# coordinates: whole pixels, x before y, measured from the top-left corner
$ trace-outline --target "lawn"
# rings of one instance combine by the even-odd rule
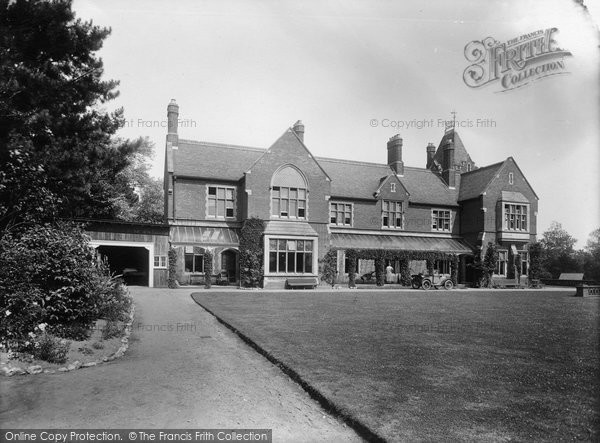
[[[346,415],[358,420],[378,435],[390,441],[484,440],[489,441],[532,440],[538,441],[577,440],[597,441],[600,437],[598,419],[600,392],[599,312],[600,298],[572,298],[573,289],[564,292],[530,291],[357,291],[350,292],[257,292],[243,291],[194,293],[193,297],[198,303],[240,331],[267,352],[289,367]]]

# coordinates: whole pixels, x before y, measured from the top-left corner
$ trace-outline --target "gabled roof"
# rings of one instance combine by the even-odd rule
[[[464,161],[468,163],[474,163],[470,157],[458,133],[454,130],[449,130],[444,134],[434,155],[434,159],[439,165],[443,165],[443,147],[448,139],[453,138],[454,142],[454,158],[455,164],[460,164]]]
[[[469,200],[467,199],[475,198],[483,194],[488,185],[492,180],[504,164],[504,161],[464,173],[461,176],[460,191],[458,201]]]
[[[373,199],[373,193],[379,188],[381,178],[390,175],[392,169],[387,165],[318,157],[318,160],[331,178],[331,189],[332,197]],[[409,194],[411,202],[439,205],[457,206],[457,190],[449,189],[439,176],[426,169],[405,167],[403,176],[398,178]]]
[[[242,178],[244,172],[266,151],[262,149],[226,144],[201,142],[179,139],[178,149],[173,149],[173,169],[174,175],[236,181]]]

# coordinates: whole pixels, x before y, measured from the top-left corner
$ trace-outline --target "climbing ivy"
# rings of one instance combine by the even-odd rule
[[[240,233],[240,275],[241,285],[245,287],[259,287],[263,276],[263,261],[264,249],[262,239],[264,231],[264,220],[254,217],[245,220]]]

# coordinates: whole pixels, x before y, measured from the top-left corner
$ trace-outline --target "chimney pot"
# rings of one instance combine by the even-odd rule
[[[403,140],[399,134],[395,134],[397,135],[392,136],[387,143],[388,163],[389,167],[398,175],[403,175],[404,171],[404,165],[402,159],[402,152]]]

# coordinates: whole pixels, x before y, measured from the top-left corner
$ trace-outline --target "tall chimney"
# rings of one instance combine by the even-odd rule
[[[167,142],[171,142],[174,146],[178,146],[178,127],[179,107],[174,99],[172,99],[169,104],[167,108],[168,127]]]
[[[434,162],[434,158],[436,149],[433,143],[429,142],[426,149],[427,154],[427,158],[426,169],[430,169]]]
[[[299,119],[293,126],[293,130],[303,143],[304,141],[304,136],[305,128],[303,124]]]
[[[388,164],[395,173],[402,176],[404,173],[404,165],[402,159],[402,150],[403,140],[399,134],[395,134],[397,135],[392,136],[387,143]]]
[[[453,139],[450,137],[448,137],[443,147],[443,153],[442,176],[443,180],[445,181],[450,188],[455,188],[456,182],[456,178],[454,161],[454,157],[455,151]]]

